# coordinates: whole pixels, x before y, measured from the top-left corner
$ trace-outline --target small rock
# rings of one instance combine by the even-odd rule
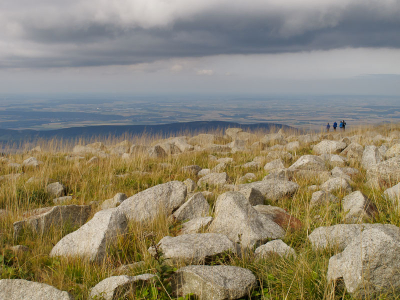
[[[97,164],[99,162],[99,158],[97,156],[93,156],[95,157],[90,158],[87,163],[88,165],[93,164]]]
[[[226,164],[233,163],[233,158],[227,157],[223,157],[225,158],[221,158],[217,159],[217,162],[220,163],[224,163]]]
[[[195,264],[203,264],[207,258],[211,258],[226,251],[230,251],[236,254],[236,248],[233,242],[226,236],[222,234],[212,233],[198,233],[196,234],[186,234],[175,237],[167,236],[161,239],[157,246],[163,252],[163,258],[177,262],[183,262]],[[153,255],[157,254],[154,247],[150,247],[148,251]]]
[[[271,241],[263,245],[258,247],[255,251],[256,256],[259,257],[266,257],[272,254],[276,254],[282,257],[289,257],[291,256],[296,257],[296,253],[295,250],[283,242],[283,241],[279,239],[277,240]]]
[[[335,196],[328,192],[324,191],[317,191],[312,194],[312,199],[311,197],[310,205],[311,207],[319,205],[334,203],[339,201],[339,199]]]
[[[346,179],[337,177],[336,178],[332,178],[327,181],[321,185],[321,190],[323,190],[327,192],[332,192],[336,190],[339,190],[347,192],[351,192],[352,189],[349,183]]]
[[[144,267],[145,266],[145,262],[144,261],[141,261],[126,265],[122,265],[116,269],[115,268],[114,273],[120,274],[122,273],[126,273],[134,271],[136,271],[139,269]]]
[[[399,202],[400,196],[400,183],[398,183],[398,184],[384,191],[384,195],[390,200],[391,200],[394,205],[400,206],[400,200]]]
[[[89,299],[94,299],[115,300],[125,298],[126,294],[136,288],[136,285],[142,284],[156,278],[156,276],[152,274],[142,274],[134,277],[123,275],[118,276],[114,276],[104,279],[91,289]]]
[[[225,164],[227,163],[219,163],[218,165],[211,169],[211,173],[219,173],[225,170],[227,165]]]
[[[10,248],[13,252],[18,253],[20,253],[29,252],[30,250],[27,246],[21,245],[18,245],[14,246]]]
[[[182,172],[187,173],[193,174],[194,175],[198,175],[199,173],[202,169],[200,166],[196,165],[188,165],[190,166],[186,166],[182,167]]]
[[[197,187],[196,182],[189,178],[185,180],[184,183],[187,187],[187,192],[190,193],[194,192],[196,188]]]
[[[367,170],[372,168],[374,167],[382,161],[382,157],[377,147],[373,145],[369,146],[366,146],[362,157],[361,164],[363,168]]]
[[[247,169],[256,169],[254,170],[261,168],[261,163],[252,161],[253,162],[248,162],[242,165],[242,168]]]
[[[197,175],[201,177],[203,177],[210,174],[211,172],[211,170],[209,169],[202,169]]]
[[[211,217],[204,217],[200,218],[196,218],[191,220],[187,222],[182,224],[182,228],[180,232],[180,234],[186,234],[199,233],[199,231],[203,228],[207,226],[212,222],[213,218]]]
[[[268,172],[270,172],[274,170],[285,169],[285,167],[281,159],[277,159],[277,160],[272,161],[268,163],[264,166],[264,170]]]
[[[57,198],[63,196],[65,193],[65,186],[58,182],[54,182],[56,183],[52,183],[46,186],[46,192],[52,196]]]
[[[71,201],[74,198],[71,196],[62,196],[64,197],[60,197],[53,199],[53,203],[56,204],[61,205]]]
[[[400,154],[400,143],[399,143],[397,144],[396,144],[391,147],[386,151],[385,155],[387,158],[391,158],[397,156],[399,156]]]
[[[246,173],[245,175],[239,178],[239,182],[242,183],[248,183],[256,179],[257,178],[255,174],[253,173]]]
[[[313,152],[317,154],[324,154],[324,153],[328,154],[332,154],[339,153],[347,147],[347,144],[343,142],[337,141],[327,140],[323,140],[318,144],[313,147]]]
[[[284,197],[293,195],[299,188],[298,184],[292,181],[275,179],[267,180],[260,181],[244,184],[239,185],[239,190],[251,188],[258,189],[261,193],[267,200],[276,201]]]
[[[327,170],[325,163],[320,157],[312,155],[304,155],[299,158],[295,163],[291,165],[288,169],[292,171],[301,170],[323,171]]]
[[[205,217],[210,215],[209,214],[210,206],[205,198],[202,193],[197,193],[194,195],[177,210],[172,214],[173,218],[178,221],[189,220],[201,217]]]
[[[180,269],[172,276],[171,284],[174,295],[184,297],[189,294],[193,294],[197,296],[201,299],[215,300],[238,299],[250,295],[251,289],[255,287],[257,282],[256,278],[251,271],[240,267],[219,265],[215,266],[187,266]]]
[[[201,178],[198,182],[198,186],[201,186],[207,184],[217,186],[221,186],[227,183],[228,179],[229,179],[228,175],[224,172],[222,173],[211,173]]]
[[[255,209],[269,218],[274,222],[284,229],[286,231],[290,230],[295,231],[300,230],[303,226],[301,221],[295,217],[291,215],[284,209],[279,207],[268,205],[258,205],[253,207]]]
[[[122,202],[128,198],[126,194],[122,193],[117,193],[113,198],[105,200],[101,205],[101,208],[102,210],[116,207],[122,203]]]
[[[31,157],[23,161],[22,165],[28,167],[37,167],[44,163],[39,161],[34,157]]]
[[[357,223],[361,222],[365,219],[373,219],[378,212],[376,206],[372,203],[370,199],[369,199],[359,191],[356,191],[348,195],[342,199],[342,203],[343,211],[346,212],[345,221],[351,223]]]

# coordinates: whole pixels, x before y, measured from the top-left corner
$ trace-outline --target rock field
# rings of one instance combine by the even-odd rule
[[[189,137],[183,136],[140,143],[127,140],[110,145],[102,142],[74,146],[69,150],[41,150],[47,147],[36,147],[34,151],[0,157],[0,238],[0,299],[189,299],[190,295],[207,299],[284,299],[337,299],[346,294],[347,299],[393,297],[400,292],[400,201],[400,130],[390,130],[337,133],[306,134],[279,132],[264,134],[244,132],[239,128],[229,128],[222,134],[201,134]]]

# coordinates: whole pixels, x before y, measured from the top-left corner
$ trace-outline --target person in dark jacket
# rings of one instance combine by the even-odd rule
[[[337,122],[335,121],[333,124],[333,128],[335,132],[337,127]]]
[[[331,127],[329,123],[326,125],[327,132],[329,132],[330,128]]]
[[[344,120],[342,121],[343,125],[343,131],[345,131],[346,122]]]

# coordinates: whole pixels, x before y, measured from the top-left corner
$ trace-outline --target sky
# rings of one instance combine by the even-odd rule
[[[106,93],[159,94],[188,93],[294,94],[343,94],[400,96],[400,0],[164,0],[1,0],[0,5],[0,93]]]

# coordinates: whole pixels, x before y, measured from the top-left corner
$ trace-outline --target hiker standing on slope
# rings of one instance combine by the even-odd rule
[[[340,128],[342,131],[343,127],[343,121],[340,121],[339,129]]]
[[[329,132],[330,128],[330,124],[328,123],[326,126],[327,132]]]
[[[333,124],[333,128],[335,132],[337,127],[337,122],[335,121]]]
[[[342,121],[343,125],[343,131],[345,131],[346,122],[344,120]]]

